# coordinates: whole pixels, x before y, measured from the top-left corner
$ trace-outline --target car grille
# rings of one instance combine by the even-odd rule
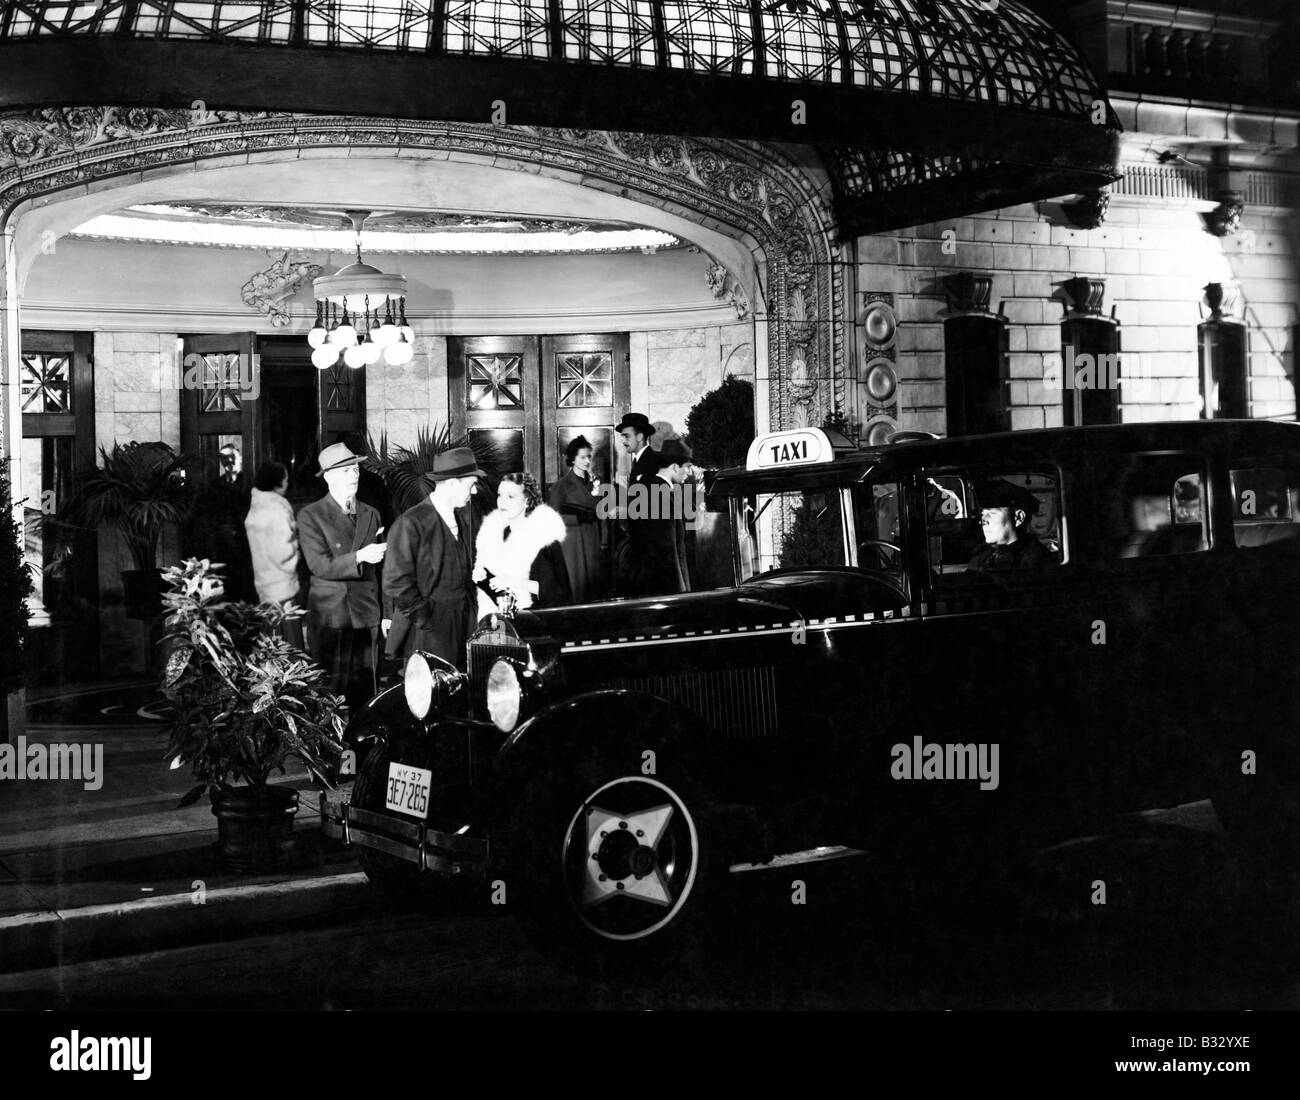
[[[485,705],[487,680],[492,666],[499,658],[508,657],[527,661],[529,654],[527,646],[509,629],[478,633],[471,641],[468,648],[468,668],[472,705],[476,712],[482,712]]]
[[[777,714],[774,668],[768,666],[751,669],[734,669],[639,678],[619,678],[610,687],[654,694],[680,704],[694,712],[730,740],[749,740],[774,736],[777,729]]]

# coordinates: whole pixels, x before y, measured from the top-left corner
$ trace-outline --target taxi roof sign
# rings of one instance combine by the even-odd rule
[[[747,454],[746,469],[752,471],[770,470],[832,462],[835,456],[835,446],[825,431],[818,428],[802,428],[771,433],[757,438],[751,443]]]

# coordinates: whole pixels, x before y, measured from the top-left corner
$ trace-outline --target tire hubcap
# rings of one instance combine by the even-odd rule
[[[678,915],[694,884],[698,865],[698,839],[693,819],[681,799],[671,789],[654,779],[630,777],[609,782],[591,794],[571,821],[564,842],[566,893],[583,924],[602,937],[619,940],[640,939],[665,927]]]

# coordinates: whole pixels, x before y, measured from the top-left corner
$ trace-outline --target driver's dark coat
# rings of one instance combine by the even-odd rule
[[[392,622],[386,644],[386,657],[404,659],[418,650],[429,651],[462,668],[466,665],[466,643],[475,619],[476,595],[472,579],[473,551],[479,520],[470,504],[456,511],[459,537],[453,535],[428,498],[399,516],[389,537],[383,577],[385,593],[392,606]]]
[[[976,550],[969,562],[968,571],[972,573],[1018,571],[1035,569],[1055,564],[1053,557],[1030,531],[1026,530],[1021,532],[1016,541],[1006,545],[985,545]]]

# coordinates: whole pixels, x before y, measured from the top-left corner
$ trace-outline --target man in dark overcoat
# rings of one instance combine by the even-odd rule
[[[642,597],[686,592],[690,590],[685,523],[686,516],[685,483],[691,472],[691,451],[679,440],[671,439],[664,442],[658,453],[658,468],[654,474],[629,487],[629,551],[630,595]],[[644,494],[639,502],[632,496],[638,493]]]
[[[455,448],[435,457],[432,471],[424,477],[433,486],[428,498],[405,512],[393,525],[383,577],[386,597],[393,609],[385,655],[402,661],[418,650],[433,652],[462,670],[466,665],[466,643],[475,621],[476,595],[472,574],[477,518],[469,500],[482,473],[470,448]]]

